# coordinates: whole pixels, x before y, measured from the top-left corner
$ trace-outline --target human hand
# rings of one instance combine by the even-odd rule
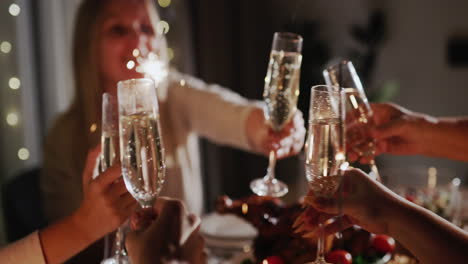
[[[93,241],[114,230],[122,224],[129,217],[136,207],[137,203],[133,197],[129,194],[121,177],[121,171],[120,164],[114,165],[101,174],[94,180],[92,179],[93,171],[98,155],[100,155],[100,146],[98,146],[88,153],[86,164],[83,173],[83,200],[79,208],[75,214],[75,220],[82,228],[86,236]]]
[[[376,127],[370,130],[370,134],[376,142],[375,151],[376,155],[387,153],[397,155],[408,155],[425,154],[428,143],[430,139],[431,126],[438,121],[435,117],[413,112],[395,104],[387,103],[382,104],[370,104],[373,111],[373,121]],[[352,162],[359,158],[355,151],[348,151],[348,159]],[[360,163],[369,163],[370,159],[366,157],[360,159]]]
[[[359,225],[370,232],[377,233],[388,233],[388,226],[383,210],[392,210],[391,202],[394,196],[392,192],[384,186],[375,180],[371,179],[367,174],[358,169],[348,169],[344,174],[341,184],[341,190],[336,193],[334,197],[328,199],[317,197],[310,191],[304,199],[305,205],[309,206],[296,220],[294,224],[297,233],[301,233],[306,237],[315,237],[319,235],[320,230],[317,228],[320,223],[324,223],[324,234],[332,234],[341,231],[353,225]],[[340,213],[340,201],[341,203],[341,216]]]
[[[300,152],[304,143],[305,135],[306,131],[304,125],[304,121],[301,110],[297,110],[289,122],[285,125],[281,131],[274,131],[267,123],[262,109],[259,108],[252,110],[246,122],[247,136],[249,143],[254,151],[261,153],[267,156],[269,155],[270,151],[275,150],[277,159],[280,159],[295,155]]]
[[[195,264],[202,263],[206,263],[206,255],[204,251],[204,241],[199,233],[200,219],[196,216],[187,212],[181,201],[159,197],[153,209],[156,217],[152,222],[148,220],[148,214],[134,214],[132,217],[132,228],[138,229],[127,234],[126,245],[132,263],[146,264],[163,263],[163,261],[176,260]]]

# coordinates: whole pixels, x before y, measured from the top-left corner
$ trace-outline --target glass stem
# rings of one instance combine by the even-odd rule
[[[124,245],[125,243],[125,233],[124,226],[122,226],[117,229],[115,237],[115,256],[120,259],[121,256],[125,256],[126,254]]]
[[[276,154],[274,150],[271,150],[269,154],[269,165],[267,171],[267,176],[266,174],[267,179],[271,181],[272,180],[275,178],[275,174],[276,158]]]
[[[376,180],[377,180],[381,181],[381,177],[380,176],[379,171],[376,164],[375,165],[375,161],[376,160],[372,159],[369,164],[370,166],[371,171],[374,175]]]
[[[324,260],[324,249],[325,251],[324,242],[325,239],[323,225],[321,222],[319,225],[319,232],[320,232],[317,243],[317,253],[316,262],[322,260]]]

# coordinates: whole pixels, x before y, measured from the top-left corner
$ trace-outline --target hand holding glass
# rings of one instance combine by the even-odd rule
[[[339,63],[329,66],[323,71],[323,75],[327,84],[341,87],[345,92],[346,126],[346,134],[348,145],[347,153],[349,158],[351,153],[358,156],[361,161],[366,160],[370,165],[371,172],[375,178],[379,178],[379,172],[374,160],[375,152],[375,140],[370,136],[370,131],[374,124],[372,115],[373,113],[358,75],[351,61],[344,60]]]
[[[302,37],[293,33],[285,32],[278,32],[274,34],[272,47],[264,89],[263,96],[265,104],[264,114],[269,125],[275,132],[281,131],[286,123],[288,123],[293,116],[296,110],[299,91],[300,68],[302,59],[301,51],[302,47]],[[284,195],[288,192],[288,188],[286,184],[276,179],[274,173],[276,162],[276,154],[275,150],[271,150],[269,154],[269,164],[266,176],[251,182],[250,187],[255,194],[262,196],[270,196],[279,197]]]

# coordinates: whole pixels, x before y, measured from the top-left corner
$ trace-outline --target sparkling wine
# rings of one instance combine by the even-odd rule
[[[309,126],[309,137],[306,144],[306,175],[311,189],[318,196],[325,197],[329,197],[334,194],[338,187],[340,180],[340,168],[345,160],[343,130],[343,125],[338,118],[331,118],[329,119],[317,119],[311,122]]]
[[[120,145],[121,153],[122,171],[127,189],[142,206],[151,206],[154,200],[157,196],[164,182],[165,176],[164,150],[160,133],[159,118],[152,113],[143,112],[135,114],[120,116]]]
[[[302,59],[302,55],[297,52],[272,51],[270,57],[267,75],[265,79],[265,84],[263,96],[266,104],[266,119],[269,121],[272,128],[277,131],[281,130],[284,124],[289,120],[296,110],[297,100],[299,93],[300,68]]]
[[[100,155],[101,161],[100,163],[101,167],[101,172],[103,172],[116,163],[119,156],[118,153],[118,147],[119,149],[118,142],[118,135],[117,131],[113,132],[102,131],[101,142],[101,157]]]
[[[374,124],[372,117],[372,111],[370,108],[366,98],[355,88],[345,88],[346,120],[346,130],[347,139],[349,143],[348,146],[357,152],[362,156],[374,156],[375,141],[370,134],[370,131]]]

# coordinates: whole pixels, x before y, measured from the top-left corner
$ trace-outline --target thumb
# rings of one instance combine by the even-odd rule
[[[87,185],[88,183],[92,181],[94,168],[96,165],[97,159],[100,154],[101,150],[100,145],[99,143],[97,146],[90,150],[89,151],[87,155],[86,161],[82,176],[82,180],[83,186]]]

